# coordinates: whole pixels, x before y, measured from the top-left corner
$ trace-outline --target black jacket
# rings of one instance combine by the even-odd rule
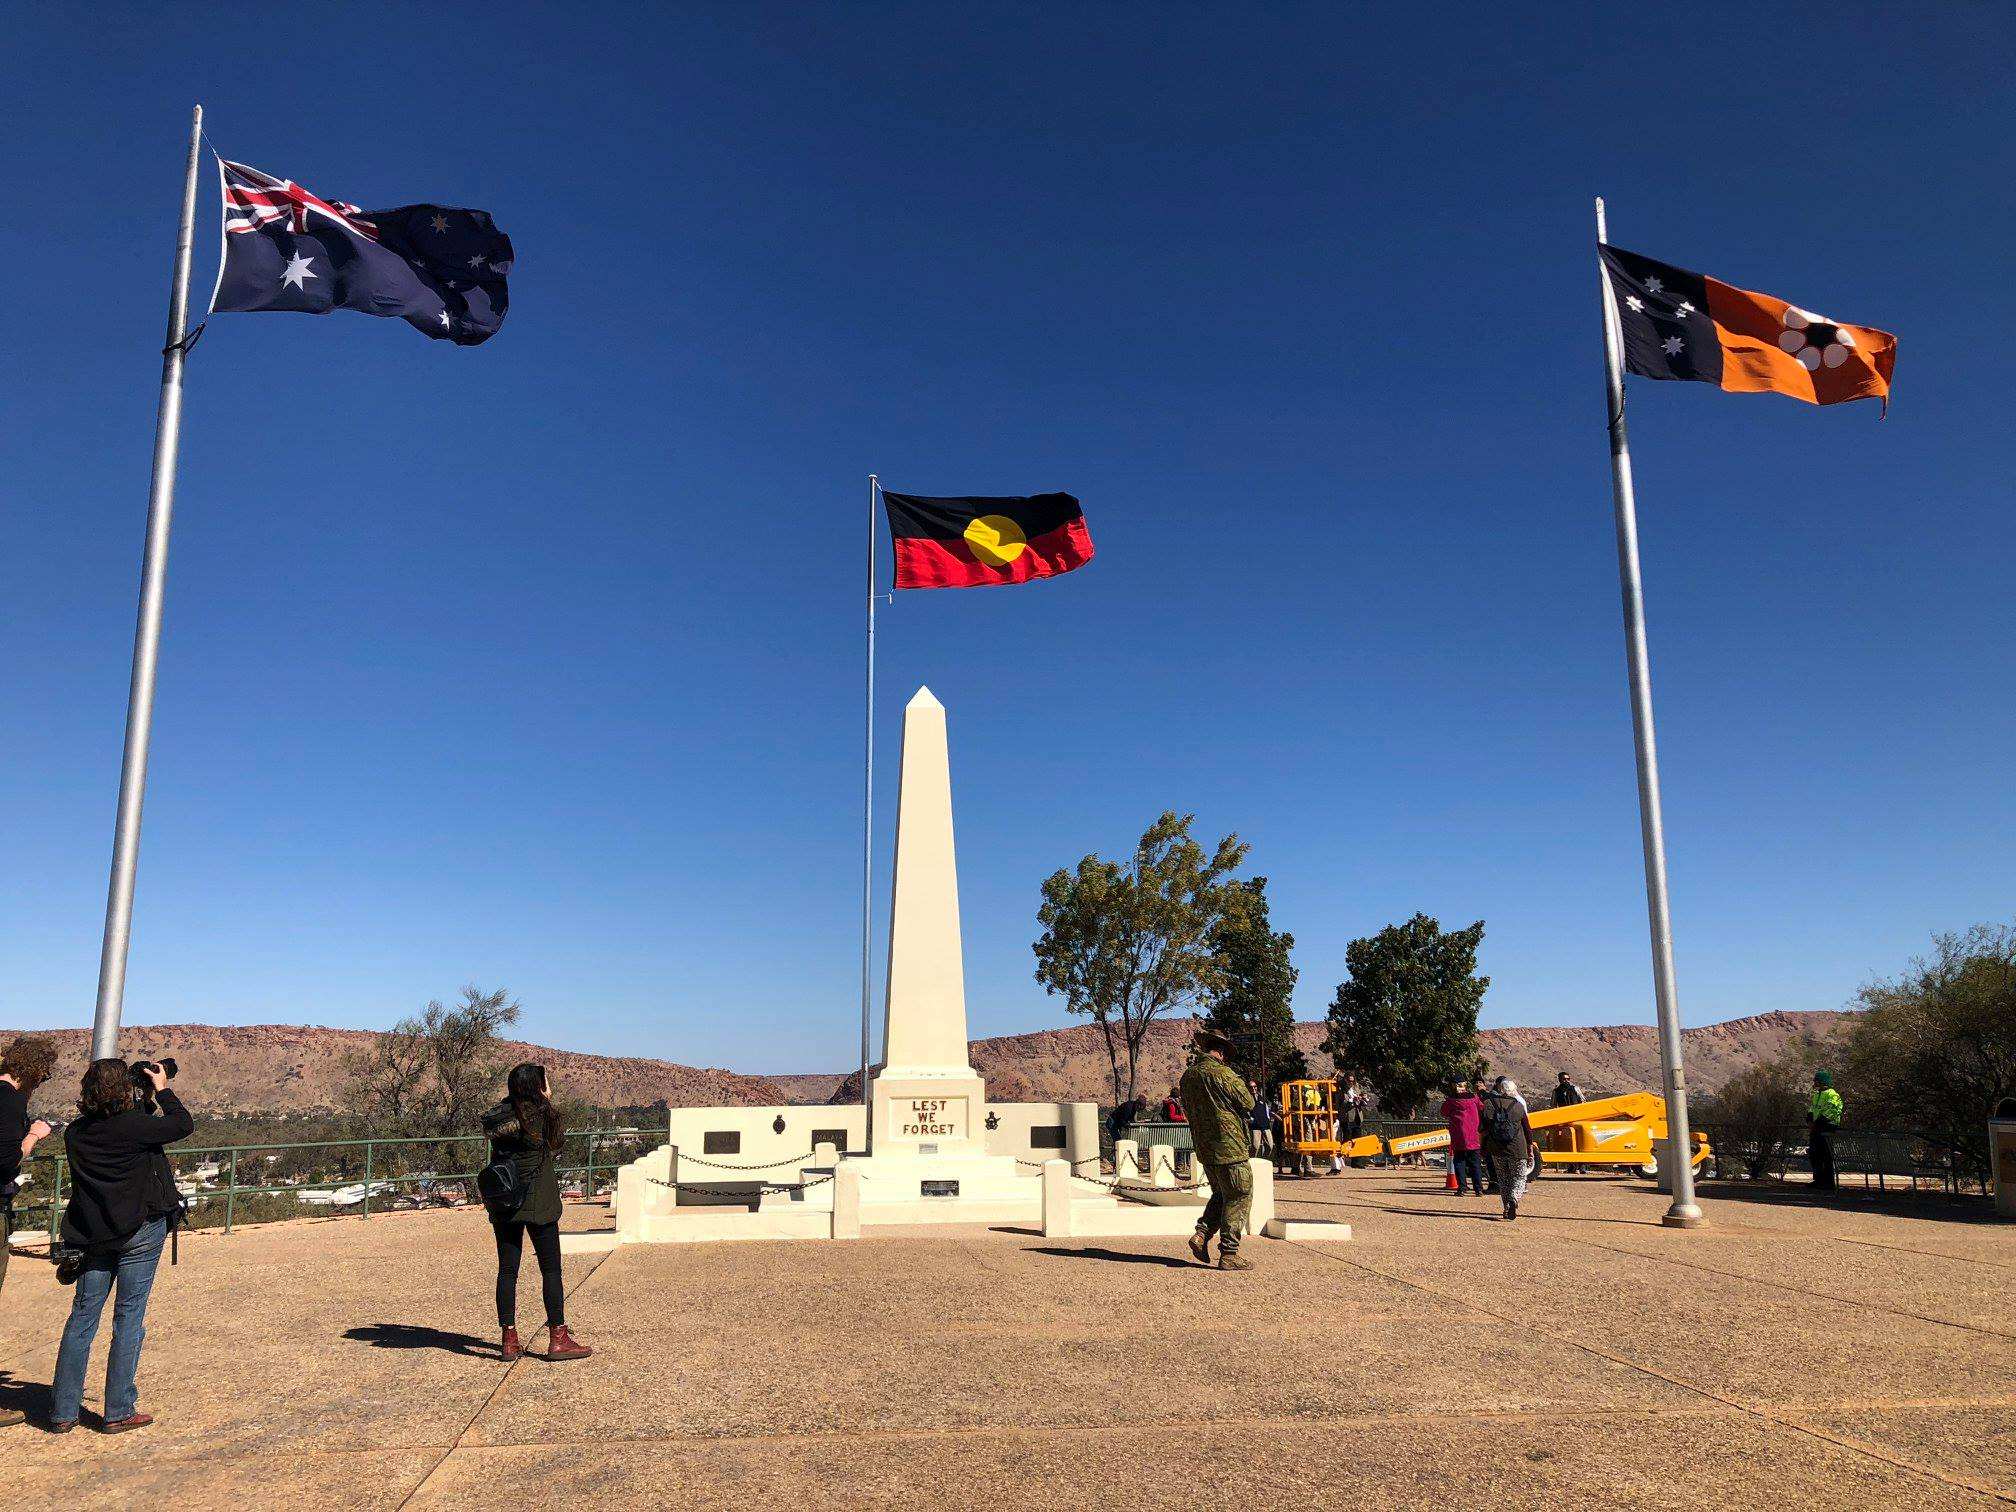
[[[497,1104],[482,1116],[483,1129],[491,1142],[491,1160],[510,1156],[515,1162],[528,1196],[512,1217],[511,1221],[532,1224],[556,1223],[561,1215],[561,1197],[557,1174],[557,1153],[538,1141],[527,1138],[513,1106],[508,1099]]]
[[[84,1115],[65,1129],[66,1150],[71,1169],[72,1194],[63,1215],[62,1236],[73,1247],[102,1250],[119,1246],[147,1222],[179,1211],[180,1201],[163,1147],[190,1135],[194,1119],[171,1090],[157,1093],[158,1115],[135,1109],[109,1116]]]

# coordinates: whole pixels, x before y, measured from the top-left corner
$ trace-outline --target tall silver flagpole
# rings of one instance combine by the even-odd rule
[[[125,739],[91,1052],[93,1059],[116,1057],[123,1002],[155,688],[178,453],[189,288],[203,109],[197,105],[192,118],[167,328]]]
[[[1661,1221],[1671,1227],[1696,1227],[1705,1222],[1694,1193],[1689,1126],[1674,969],[1661,803],[1632,473],[1625,423],[1621,333],[1614,294],[1599,254],[1599,278],[1602,292],[1608,416],[1615,523],[1634,730],[1642,839],[1660,1048],[1669,1137],[1661,1162],[1662,1177],[1670,1172],[1671,1205]],[[1595,200],[1598,245],[1608,244],[1604,201]]]
[[[868,518],[865,749],[862,929],[860,980],[860,1096],[864,1117],[864,1148],[872,1149],[872,1136],[868,1071],[870,1062],[872,899],[872,872],[875,652],[877,594],[876,579],[876,514],[879,501],[879,481],[871,472]]]

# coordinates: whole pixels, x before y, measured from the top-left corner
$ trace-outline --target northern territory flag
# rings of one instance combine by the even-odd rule
[[[960,588],[1012,584],[1069,572],[1091,561],[1095,551],[1077,499],[1066,493],[1049,493],[1026,497],[928,497],[883,491],[895,555],[895,588]]]
[[[507,307],[506,277],[512,266],[513,248],[487,212],[424,204],[368,212],[345,202],[323,200],[295,183],[222,159],[224,254],[211,307],[214,312],[279,310],[318,314],[341,308],[382,317],[401,317],[428,336],[465,345],[480,344],[500,329]]]
[[[1605,244],[1599,248],[1616,303],[1628,372],[1649,378],[1711,382],[1728,392],[1776,392],[1821,405],[1869,397],[1888,399],[1897,338],[1882,330],[1834,321],[1771,296],[1745,290]]]

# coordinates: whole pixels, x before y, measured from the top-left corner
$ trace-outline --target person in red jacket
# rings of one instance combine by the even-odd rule
[[[1474,1195],[1483,1196],[1483,1169],[1481,1153],[1481,1101],[1466,1081],[1452,1083],[1438,1113],[1444,1118],[1449,1133],[1450,1167],[1458,1179],[1454,1189],[1460,1196],[1467,1178]]]

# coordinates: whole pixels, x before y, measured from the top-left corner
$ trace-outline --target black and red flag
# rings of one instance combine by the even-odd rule
[[[1887,402],[1896,349],[1896,336],[1878,329],[1831,320],[1768,295],[1751,292],[1607,244],[1599,248],[1615,300],[1628,372],[1649,378],[1709,382],[1729,392],[1776,392],[1821,405],[1872,397]]]
[[[1095,551],[1077,498],[1061,492],[1024,497],[929,497],[883,491],[895,556],[894,586],[899,589],[958,588],[1014,584],[1073,571],[1091,560]]]

